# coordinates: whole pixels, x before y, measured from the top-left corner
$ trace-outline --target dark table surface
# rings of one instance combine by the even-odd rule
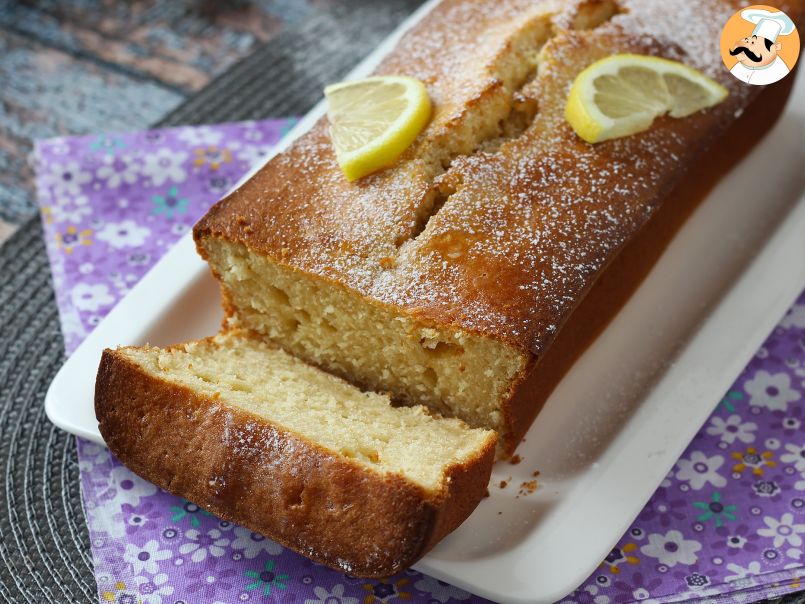
[[[31,0],[23,2],[0,0],[0,200],[0,221],[18,223],[33,212],[31,168],[27,160],[33,139],[61,135],[139,129],[157,122],[243,58],[247,57],[288,27],[298,26],[313,14],[327,9],[330,0],[262,0],[222,2],[211,0],[134,0],[130,2],[102,0]]]
[[[44,415],[43,398],[53,376],[63,361],[63,347],[47,261],[35,208],[29,154],[34,139],[60,135],[137,130],[148,126],[211,123],[303,114],[318,99],[325,84],[339,79],[419,4],[420,0],[351,1],[319,0],[192,0],[115,2],[111,0],[31,0],[24,2],[0,1],[0,242],[0,303],[0,487],[0,602],[77,602],[98,601],[80,498],[74,438],[52,426]],[[805,596],[792,596],[786,602],[805,602]]]

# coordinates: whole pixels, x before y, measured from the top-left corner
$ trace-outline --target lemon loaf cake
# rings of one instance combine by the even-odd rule
[[[318,561],[360,576],[388,576],[410,565],[469,515],[486,492],[495,450],[494,432],[469,428],[461,420],[434,418],[421,407],[393,408],[387,395],[364,392],[248,334],[231,332],[209,339],[167,348],[129,347],[103,353],[96,388],[96,410],[101,432],[112,452],[131,469],[164,489],[188,499],[224,518],[244,525]]]
[[[430,124],[391,167],[350,183],[338,169],[325,118],[240,188],[214,206],[193,230],[197,245],[223,287],[228,327],[253,329],[295,355],[365,388],[389,393],[397,403],[425,405],[438,412],[498,432],[503,453],[511,453],[537,414],[554,381],[551,347],[559,333],[572,327],[573,312],[626,243],[640,231],[691,167],[747,107],[759,90],[736,81],[723,66],[717,47],[722,26],[739,6],[732,1],[600,0],[573,1],[445,0],[401,41],[375,73],[411,76],[425,83],[434,106]],[[696,68],[724,86],[730,94],[723,103],[680,119],[661,116],[643,133],[591,145],[578,138],[563,117],[568,93],[577,75],[593,62],[620,52],[666,57]],[[803,2],[791,0],[780,7],[796,19],[802,14]],[[646,74],[636,73],[633,88],[638,95]],[[669,90],[685,84],[670,77],[664,84]]]

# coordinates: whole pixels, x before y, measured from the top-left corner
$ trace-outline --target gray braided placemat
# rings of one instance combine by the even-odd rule
[[[80,498],[78,468],[73,437],[51,426],[44,413],[43,400],[50,381],[64,360],[63,344],[39,220],[34,218],[27,222],[0,249],[0,461],[3,473],[0,510],[0,601],[12,603],[68,603],[97,601],[97,596],[87,534]],[[207,123],[303,114],[320,98],[322,85],[339,79],[420,4],[419,0],[360,1],[339,4],[317,12],[297,27],[286,30],[162,120],[160,126]]]
[[[73,439],[52,426],[45,416],[42,402],[51,378],[62,362],[63,348],[48,264],[38,222],[29,221],[0,250],[0,392],[2,396],[0,411],[0,460],[3,464],[2,498],[6,506],[0,519],[0,595],[8,602],[79,602],[93,599],[95,590],[78,484],[78,469]]]

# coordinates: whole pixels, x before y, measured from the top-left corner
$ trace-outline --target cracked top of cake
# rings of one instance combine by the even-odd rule
[[[548,344],[585,291],[623,243],[641,227],[690,164],[740,114],[758,88],[740,84],[724,68],[717,49],[721,27],[739,6],[727,0],[676,3],[665,0],[500,1],[445,0],[411,30],[375,72],[416,77],[426,84],[435,109],[430,123],[406,152],[391,167],[350,184],[341,173],[328,134],[326,118],[270,162],[247,183],[214,206],[195,228],[197,241],[209,236],[240,243],[285,265],[344,286],[369,299],[434,324],[448,325],[503,341],[537,354]],[[568,92],[577,74],[597,59],[624,52],[655,55],[687,63],[729,88],[727,101],[683,119],[659,118],[647,132],[590,146],[577,137],[562,116]],[[804,9],[802,0],[791,0],[781,8],[796,18]]]

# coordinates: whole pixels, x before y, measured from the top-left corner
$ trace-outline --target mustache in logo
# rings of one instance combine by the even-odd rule
[[[759,62],[763,59],[761,56],[756,54],[746,47],[740,46],[728,52],[732,56],[738,55],[743,52],[751,61],[755,62]]]

